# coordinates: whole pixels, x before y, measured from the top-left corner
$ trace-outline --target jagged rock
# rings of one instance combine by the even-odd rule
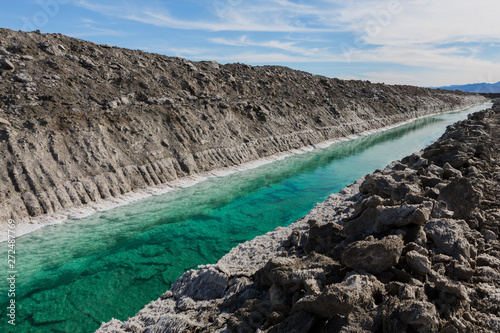
[[[390,175],[381,175],[377,174],[367,175],[364,182],[360,188],[360,192],[372,195],[377,195],[383,198],[390,198],[394,200],[400,200],[409,194],[420,194],[420,189],[412,184],[408,184],[400,181],[407,176],[403,173],[395,173]],[[415,175],[412,174],[409,178]]]
[[[433,175],[437,177],[442,177],[444,171],[443,168],[440,167],[434,164],[432,164],[427,167],[427,171]]]
[[[366,209],[359,217],[345,223],[344,227],[341,232],[343,236],[351,238],[356,238],[373,234],[377,234],[385,230],[392,228],[405,226],[410,224],[419,225],[423,225],[430,218],[433,205],[431,202],[427,202],[420,205],[405,205],[397,207],[371,207]]]
[[[329,223],[321,226],[314,220],[310,220],[309,223],[310,228],[309,231],[309,237],[307,238],[307,242],[304,249],[307,253],[314,252],[321,253],[325,254],[332,250],[336,245],[342,241],[343,237],[341,236],[342,226],[336,223]]]
[[[431,272],[431,263],[427,256],[424,255],[415,251],[411,251],[406,254],[406,262],[411,269],[416,272],[420,274],[425,275]]]
[[[269,330],[265,332],[272,333],[279,333],[283,332],[298,333],[306,333],[310,332],[316,320],[315,319],[314,315],[307,311],[302,312],[294,314],[277,325],[274,326]]]
[[[473,188],[470,182],[467,178],[463,178],[459,179],[454,179],[446,186],[440,190],[440,194],[437,199],[445,202],[450,210],[454,211],[453,217],[457,219],[467,219],[471,213],[479,204],[480,198],[481,196],[479,192]]]
[[[454,168],[447,162],[446,162],[443,167],[443,178],[447,179],[452,178],[462,178],[462,172]]]
[[[292,312],[308,311],[320,317],[328,318],[337,315],[347,315],[357,307],[366,308],[373,308],[376,302],[375,298],[382,292],[383,286],[373,275],[365,274],[349,273],[345,278],[343,282],[339,284],[327,286],[325,293],[318,295],[311,295],[301,298],[293,307]]]
[[[452,218],[454,214],[454,212],[447,209],[448,208],[446,203],[441,201],[437,202],[434,202],[433,208],[431,214],[432,218]]]
[[[14,81],[25,83],[28,83],[34,80],[32,78],[27,71],[21,71],[23,72],[18,72],[13,76]]]
[[[9,55],[12,54],[3,47],[0,47],[0,55]]]
[[[326,280],[325,271],[333,271],[335,267],[340,265],[335,261],[324,255],[313,253],[302,259],[298,260],[294,257],[282,258],[277,258],[270,261],[260,272],[260,281],[264,284],[268,284],[272,283],[282,288],[288,293],[293,293],[305,287],[306,281],[313,280],[323,284]],[[306,283],[311,283],[311,281]]]
[[[434,283],[437,289],[444,292],[448,293],[457,297],[460,299],[467,301],[465,302],[470,302],[467,289],[466,287],[457,283],[451,281],[441,276],[436,276],[438,277],[433,277]]]
[[[90,58],[89,58],[85,56],[80,56],[80,62],[82,66],[87,68],[91,69],[97,66],[96,65]]]
[[[228,276],[220,271],[210,266],[208,269],[204,270],[191,271],[173,284],[171,290],[174,295],[179,295],[188,296],[193,299],[198,300],[208,300],[223,297],[225,291],[228,286]]]
[[[5,126],[11,126],[11,123],[7,120],[3,118],[0,118],[0,126],[4,125]]]
[[[413,301],[405,301],[399,306],[398,313],[398,317],[403,323],[414,327],[415,331],[420,332],[437,332],[439,325],[437,319],[437,312],[435,307],[432,303],[424,301],[415,302]]]
[[[397,236],[388,236],[379,240],[369,237],[364,240],[354,242],[348,245],[342,256],[342,263],[347,266],[356,270],[363,270],[374,274],[378,274],[383,272],[394,266],[399,261],[404,245],[403,240]]]
[[[0,63],[1,67],[7,70],[13,70],[15,69],[15,65],[10,61],[7,59],[2,58],[1,60],[0,58]]]
[[[470,255],[470,245],[464,237],[464,232],[461,226],[455,220],[449,219],[433,219],[425,224],[424,229],[428,237],[433,241],[434,245],[440,253],[443,253],[449,255],[464,255],[467,259]]]
[[[479,255],[476,260],[476,264],[479,266],[489,266],[493,268],[500,268],[500,258],[495,257],[487,254],[481,254],[483,255]]]
[[[59,44],[56,45],[49,42],[44,42],[39,45],[39,46],[43,51],[50,55],[59,56],[63,56],[66,54],[66,50],[64,46]]]

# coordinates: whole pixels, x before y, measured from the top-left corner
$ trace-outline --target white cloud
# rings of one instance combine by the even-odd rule
[[[278,40],[271,40],[262,42],[258,42],[250,40],[248,36],[244,35],[238,39],[234,40],[230,40],[225,38],[212,38],[208,40],[213,43],[226,45],[233,46],[238,46],[242,47],[253,46],[261,47],[278,49],[292,53],[307,56],[316,56],[321,53],[322,54],[327,53],[327,48],[313,48],[301,47],[297,46],[298,42],[282,42]]]
[[[209,45],[178,46],[172,45],[170,50],[178,55],[193,56],[197,58],[256,63],[342,63],[346,62],[369,64],[378,69],[384,64],[394,64],[406,72],[398,73],[393,71],[367,70],[366,76],[375,79],[377,75],[383,80],[426,85],[436,85],[466,82],[480,76],[487,77],[494,73],[493,77],[500,75],[500,62],[482,59],[480,50],[500,44],[500,35],[494,27],[500,8],[499,0],[477,0],[473,2],[462,0],[383,0],[314,0],[299,3],[288,0],[217,0],[199,3],[196,14],[176,13],[160,2],[139,3],[135,0],[99,2],[95,0],[76,0],[77,5],[102,14],[156,26],[181,30],[199,30],[201,37],[214,44],[227,46],[214,48]],[[227,32],[244,32],[245,36],[229,38]],[[202,36],[208,32],[218,32],[215,36]]]
[[[332,31],[331,28],[311,27],[299,19],[311,15],[320,15],[319,11],[313,7],[300,5],[285,7],[290,2],[278,0],[269,2],[262,1],[250,2],[242,2],[236,6],[231,6],[229,0],[226,7],[214,11],[215,16],[205,20],[193,19],[177,19],[163,6],[143,6],[130,3],[124,5],[120,2],[113,1],[103,4],[89,0],[77,0],[76,5],[109,16],[113,16],[156,26],[187,30],[224,31],[280,32],[323,32]]]
[[[342,10],[341,18],[347,30],[361,34],[365,42],[374,45],[386,45],[433,44],[465,42],[500,41],[500,36],[492,23],[498,21],[498,13],[500,9],[500,2],[493,0],[478,0],[474,1],[454,0],[442,0],[436,1],[428,0],[406,1],[382,1],[363,0],[354,2],[350,2],[348,6]]]

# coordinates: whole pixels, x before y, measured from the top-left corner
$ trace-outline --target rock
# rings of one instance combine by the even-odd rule
[[[67,58],[72,61],[78,61],[79,59],[78,57],[70,54],[66,54],[66,58]]]
[[[121,103],[124,105],[129,105],[131,102],[129,98],[125,96],[122,96],[120,99]]]
[[[383,290],[383,285],[373,276],[369,274],[365,274],[349,273],[345,278],[343,282],[337,285],[331,285],[326,287],[326,292],[320,295],[311,295],[301,298],[293,307],[292,312],[308,311],[322,318],[330,318],[336,315],[347,315],[357,307],[369,308],[373,308],[376,301],[374,297]]]
[[[403,301],[398,310],[398,316],[401,321],[406,324],[412,326],[418,327],[418,331],[423,332],[437,332],[439,325],[437,319],[437,312],[435,307],[432,303],[424,301],[414,302],[416,301]]]
[[[427,167],[427,171],[437,177],[441,177],[443,174],[443,168],[440,167],[434,164],[432,164]]]
[[[315,220],[311,220],[308,222],[310,227],[309,231],[309,235],[305,246],[305,250],[307,253],[314,252],[325,254],[332,250],[335,246],[343,240],[343,237],[341,236],[342,226],[336,223],[330,223],[320,226]]]
[[[476,264],[479,266],[489,266],[495,268],[500,268],[500,258],[498,258],[488,254],[482,254],[478,256],[476,260]]]
[[[366,240],[354,242],[348,245],[342,256],[342,263],[345,265],[358,271],[364,271],[375,274],[381,273],[391,268],[398,262],[402,252],[404,244],[401,238],[397,236],[388,236],[379,240],[369,237]]]
[[[470,182],[467,178],[463,178],[459,179],[455,178],[446,186],[441,191],[437,199],[446,202],[448,208],[454,212],[453,218],[460,219],[467,219],[475,208],[478,207],[480,201],[481,195],[478,191],[473,188]]]
[[[447,209],[447,204],[441,201],[439,202],[435,202],[433,206],[432,212],[431,214],[432,218],[452,218],[454,214],[454,212]]]
[[[94,68],[96,67],[95,63],[92,60],[85,56],[80,56],[80,64],[84,67],[90,69]]]
[[[210,65],[212,68],[217,70],[220,69],[220,66],[218,62],[216,61],[210,61]]]
[[[441,291],[448,293],[458,298],[467,301],[465,302],[470,302],[470,297],[469,299],[467,288],[464,286],[454,282],[442,276],[433,277],[434,283],[436,288]]]
[[[228,277],[227,275],[212,267],[207,267],[209,268],[196,271],[190,271],[189,274],[184,274],[182,278],[176,281],[172,286],[171,290],[174,296],[188,296],[192,299],[197,300],[208,300],[222,297],[228,285]]]
[[[425,275],[430,273],[431,271],[431,263],[427,256],[421,254],[415,251],[411,251],[406,254],[406,262],[411,269],[419,274]]]
[[[63,56],[66,54],[66,50],[64,46],[59,44],[53,44],[49,42],[44,42],[39,45],[40,49],[41,49],[45,52],[50,55],[59,56]]]
[[[5,119],[0,117],[0,126],[11,126],[11,123],[7,120]]]
[[[314,316],[310,313],[305,311],[303,312],[299,312],[294,314],[279,324],[271,328],[268,332],[271,333],[289,332],[292,333],[306,333],[310,332],[316,320]],[[255,332],[258,333],[259,329]]]
[[[484,239],[487,241],[496,241],[498,237],[497,236],[494,232],[490,230],[486,230],[484,233]]]
[[[462,172],[454,168],[447,162],[446,162],[443,167],[443,177],[444,179],[457,178],[462,178]]]
[[[116,109],[118,106],[118,102],[115,100],[111,101],[109,101],[107,105],[108,105],[108,107],[112,109]]]
[[[189,68],[189,70],[194,71],[194,72],[198,71],[198,69],[192,62],[185,60],[183,60],[183,64]]]
[[[15,68],[14,64],[10,61],[7,59],[1,58],[0,60],[0,64],[2,67],[3,68],[7,70],[14,70]]]
[[[10,55],[11,53],[5,49],[6,48],[0,46],[0,55]]]
[[[431,239],[439,252],[449,255],[464,255],[467,259],[470,255],[469,250],[470,245],[464,237],[464,233],[462,228],[455,220],[449,219],[431,219],[424,227],[427,237]]]
[[[360,188],[360,192],[371,195],[377,195],[383,198],[391,198],[394,200],[400,200],[409,194],[420,194],[420,189],[417,187],[400,181],[407,176],[404,172],[397,172],[389,176],[387,175],[381,175],[375,174],[366,176],[364,181]],[[412,174],[409,178],[413,176]]]
[[[306,283],[311,284],[309,280],[313,280],[317,283],[323,283],[326,281],[325,270],[330,271],[335,270],[332,268],[339,265],[329,257],[314,253],[299,260],[293,257],[285,258],[277,258],[270,261],[260,272],[262,276],[260,279],[261,283],[266,284],[272,283],[282,288],[288,293],[293,293],[304,288]],[[267,278],[269,282],[265,282]]]
[[[345,237],[352,238],[356,238],[373,234],[377,234],[394,227],[400,227],[412,224],[417,225],[423,225],[430,218],[433,205],[429,202],[419,205],[405,205],[393,207],[372,207],[368,208],[357,218],[346,222],[341,233]]]
[[[34,80],[31,77],[28,72],[24,71],[22,72],[16,72],[16,73],[13,78],[16,82],[28,83]]]

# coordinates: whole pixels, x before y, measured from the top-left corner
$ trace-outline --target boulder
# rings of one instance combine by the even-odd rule
[[[23,72],[18,72],[14,75],[13,79],[17,82],[28,83],[33,81],[32,77],[31,77],[27,71],[21,71]]]
[[[354,272],[350,272],[341,283],[327,286],[325,292],[319,295],[309,295],[302,298],[294,305],[292,312],[308,311],[320,317],[327,318],[337,315],[347,315],[356,308],[373,308],[376,304],[376,297],[383,292],[384,288],[383,284],[376,279],[373,275],[364,273],[359,274]]]
[[[15,68],[14,64],[10,61],[7,59],[2,58],[1,60],[0,58],[0,63],[1,67],[7,70],[14,70]]]
[[[391,268],[399,261],[404,245],[402,238],[400,236],[392,235],[383,238],[379,240],[372,237],[371,236],[364,240],[354,242],[348,245],[342,256],[342,263],[348,267],[356,270],[357,271],[364,271],[375,274],[381,273]]]
[[[458,219],[467,219],[475,208],[479,206],[481,195],[478,191],[473,188],[468,178],[455,178],[450,183],[440,190],[438,200],[446,202],[448,208],[454,212],[453,218]]]
[[[344,237],[351,238],[357,238],[373,234],[377,234],[392,228],[397,228],[411,224],[418,225],[423,225],[430,218],[433,205],[431,202],[424,202],[423,204],[417,205],[404,205],[392,207],[369,207],[358,217],[345,223],[344,227],[341,232]]]
[[[406,254],[406,262],[411,269],[415,272],[422,275],[425,275],[431,272],[431,263],[428,257],[415,251],[411,251]]]
[[[428,238],[431,239],[438,252],[441,253],[452,256],[462,255],[467,258],[471,255],[469,249],[470,245],[464,236],[464,232],[461,224],[458,224],[454,219],[433,219],[424,225],[424,230]]]

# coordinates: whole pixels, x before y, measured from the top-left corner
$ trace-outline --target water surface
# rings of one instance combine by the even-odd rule
[[[17,239],[16,250],[18,276],[16,282],[16,329],[7,324],[6,308],[8,300],[6,293],[0,295],[1,314],[0,321],[0,332],[93,332],[103,322],[115,318],[123,320],[133,315],[147,303],[161,296],[183,272],[200,264],[214,263],[234,246],[281,226],[285,226],[305,215],[316,204],[362,176],[423,148],[439,137],[448,125],[465,118],[468,114],[490,106],[490,104],[469,108],[462,111],[424,118],[394,129],[293,156],[253,169],[223,177],[211,178],[193,186],[150,198],[81,219],[41,229]],[[3,291],[7,289],[6,279],[2,278],[0,285]],[[7,243],[0,243],[2,252],[7,254]],[[7,272],[6,262],[1,262],[2,272]]]

